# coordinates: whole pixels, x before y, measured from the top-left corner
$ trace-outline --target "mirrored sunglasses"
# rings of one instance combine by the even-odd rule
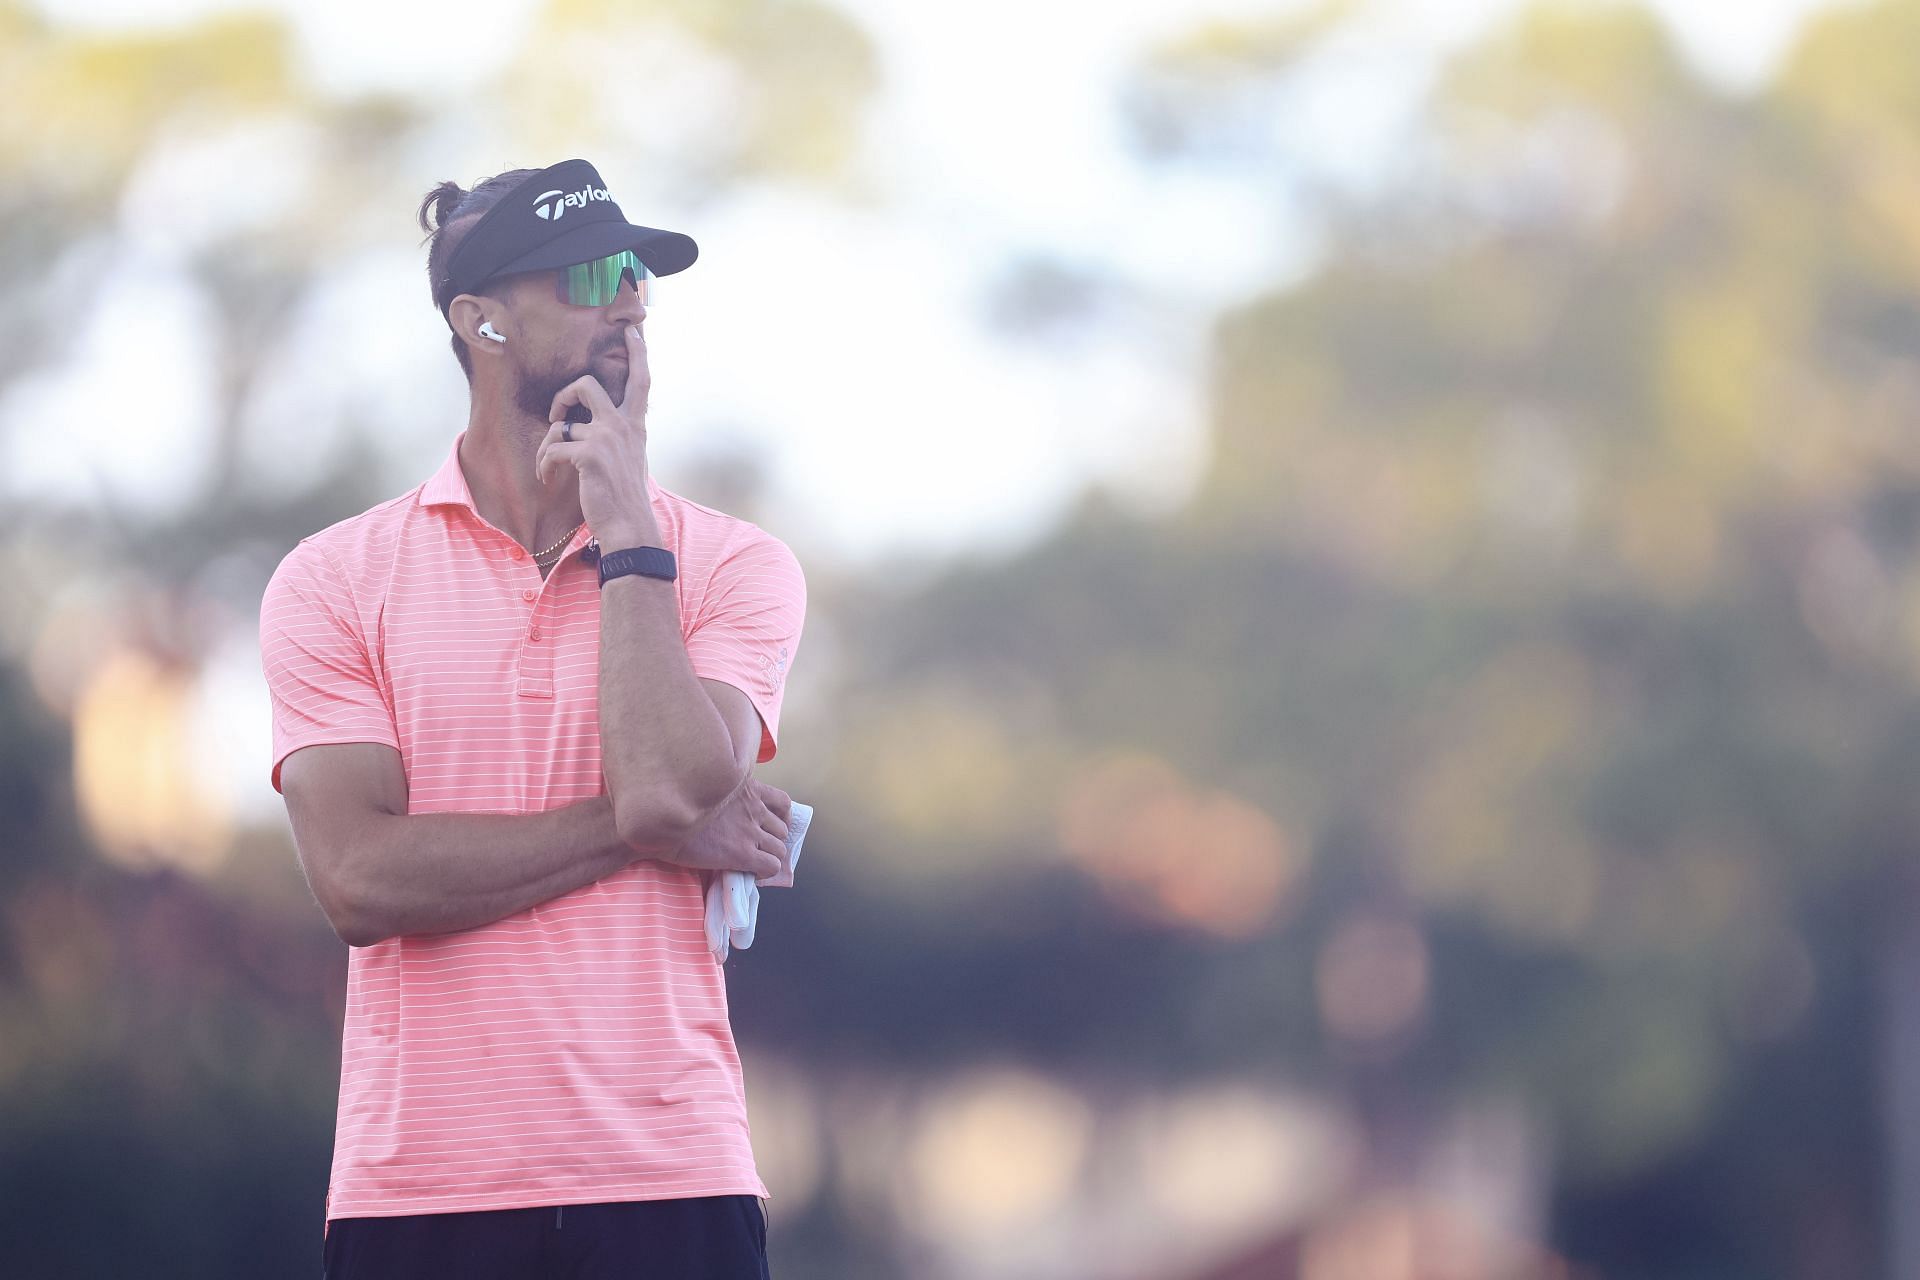
[[[631,276],[641,304],[651,306],[655,297],[654,276],[633,250],[625,250],[602,258],[556,269],[557,287],[561,301],[578,306],[605,306],[617,298],[623,277]]]

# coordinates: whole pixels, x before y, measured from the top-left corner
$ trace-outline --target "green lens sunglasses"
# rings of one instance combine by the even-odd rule
[[[605,306],[617,298],[623,277],[630,273],[642,305],[652,305],[654,275],[631,249],[601,258],[556,269],[557,289],[561,301],[576,306]]]

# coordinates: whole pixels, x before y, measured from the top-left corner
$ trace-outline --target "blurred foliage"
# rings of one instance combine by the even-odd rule
[[[1873,1000],[1881,941],[1908,913],[1916,662],[1915,322],[1912,66],[1898,56],[1920,6],[1886,3],[1820,18],[1775,85],[1747,99],[1713,93],[1689,72],[1654,19],[1628,7],[1540,6],[1445,68],[1429,105],[1426,161],[1375,205],[1336,207],[1325,263],[1304,282],[1234,309],[1217,327],[1213,463],[1189,506],[1165,521],[1132,520],[1097,500],[1015,563],[962,570],[856,621],[875,657],[839,731],[847,742],[960,739],[1003,758],[942,773],[1003,818],[997,838],[967,820],[978,863],[1045,844],[1032,813],[1104,752],[1122,746],[1261,807],[1312,860],[1258,937],[1202,943],[1163,971],[1177,1007],[1155,1010],[1186,1074],[1265,1065],[1347,1081],[1386,1125],[1413,1099],[1497,1089],[1528,1097],[1555,1138],[1563,1220],[1589,1257],[1643,1275],[1684,1260],[1639,1249],[1634,1222],[1603,1211],[1678,1163],[1712,1163],[1721,1193],[1697,1196],[1674,1230],[1724,1242],[1699,1265],[1785,1276],[1835,1238],[1847,1269],[1872,1267],[1876,1225]],[[1148,150],[1170,164],[1218,164],[1209,115],[1223,103],[1266,104],[1322,34],[1311,24],[1206,31],[1147,67],[1138,97]],[[1378,903],[1424,921],[1433,986],[1420,1024],[1374,1044],[1344,1043],[1326,996],[1300,998],[1299,969],[1330,962],[1321,940]],[[889,835],[875,872],[920,880],[919,857],[961,854],[925,836],[926,779],[841,754],[835,783]],[[1129,1027],[1155,996],[1116,983],[1076,933],[1086,991],[1071,1020]],[[1787,1121],[1781,1099],[1798,1088],[1825,1109],[1820,1126]],[[1229,850],[1191,839],[1185,874],[1205,878]],[[1106,890],[1124,876],[1116,860],[1083,868]],[[1719,1153],[1766,1149],[1767,1173]],[[1206,1028],[1194,1011],[1225,1007],[1238,1016]]]
[[[1236,1078],[1310,1084],[1363,1118],[1372,1178],[1407,1179],[1448,1107],[1483,1096],[1519,1099],[1551,1150],[1550,1242],[1607,1275],[1813,1277],[1890,1272],[1886,1170],[1911,1136],[1882,1123],[1904,1088],[1879,1055],[1887,1021],[1920,995],[1889,980],[1888,946],[1913,913],[1914,764],[1920,755],[1920,417],[1920,2],[1888,0],[1820,15],[1771,84],[1739,98],[1706,87],[1652,18],[1631,7],[1540,4],[1442,69],[1407,166],[1374,198],[1290,186],[1275,197],[1322,201],[1327,248],[1310,277],[1234,306],[1213,331],[1211,463],[1183,508],[1148,519],[1093,491],[1048,536],[1011,557],[955,564],[904,589],[810,565],[814,636],[832,636],[835,679],[789,716],[775,782],[800,769],[822,816],[808,869],[729,968],[741,1040],[812,1064],[934,1078],[964,1063],[1016,1059],[1100,1090]],[[29,631],[0,668],[8,858],[0,866],[0,1191],[0,1256],[34,1258],[50,1223],[73,1223],[82,1272],[127,1268],[113,1235],[195,1262],[180,1274],[258,1274],[238,1259],[314,1247],[330,1136],[343,965],[278,832],[258,833],[211,879],[105,863],[76,819],[61,699],[33,691]],[[580,153],[657,138],[661,162],[716,199],[748,175],[837,182],[878,70],[860,33],[830,8],[744,1],[717,5],[556,3],[508,74],[526,147]],[[0,124],[0,279],[26,286],[70,244],[102,231],[98,213],[176,111],[296,111],[319,122],[326,166],[400,202],[398,149],[431,121],[417,106],[300,100],[272,24],[234,18],[138,40],[58,33],[0,7],[5,84],[77,104],[55,131]],[[1242,165],[1274,144],[1261,125],[1315,54],[1362,19],[1366,7],[1327,3],[1293,19],[1205,26],[1144,61],[1123,105],[1146,154],[1165,167]],[[288,504],[225,496],[167,529],[94,532],[90,564],[123,557],[182,591],[210,549],[237,538],[278,546],[385,497],[358,456]],[[339,232],[326,205],[204,273],[222,304],[228,404],[262,376],[256,342],[313,281],[300,248]],[[785,1238],[794,1273],[845,1275],[849,1253],[888,1262],[884,1229],[830,1183]],[[631,111],[619,95],[579,102],[556,64],[603,82],[623,67],[679,77],[671,102],[739,101],[719,124]],[[74,305],[52,295],[1,325],[56,332]],[[8,563],[36,564],[38,514],[10,517]],[[622,24],[659,40],[634,59]]]
[[[1144,153],[1159,159],[1216,148],[1236,135],[1242,143],[1263,132],[1286,78],[1369,7],[1364,0],[1317,0],[1277,14],[1203,21],[1154,47],[1138,68],[1123,97],[1123,113]]]
[[[0,124],[0,159],[16,197],[31,192],[42,207],[54,197],[78,206],[102,207],[167,123],[195,113],[239,117],[282,109],[298,100],[289,37],[277,19],[247,14],[213,16],[190,28],[124,35],[72,32],[53,25],[14,0],[0,8],[0,82],[32,109],[12,110]]]
[[[850,159],[862,109],[877,82],[877,69],[865,36],[837,7],[799,0],[551,0],[536,36],[507,75],[502,89],[545,127],[533,140],[538,152],[591,152],[642,136],[673,145],[716,191],[751,176],[834,179]],[[579,76],[619,86],[621,91],[581,103]]]

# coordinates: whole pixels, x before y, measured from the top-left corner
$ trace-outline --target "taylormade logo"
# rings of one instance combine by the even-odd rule
[[[590,201],[596,200],[600,201],[611,200],[607,189],[587,186],[575,192],[565,192],[556,189],[543,193],[535,198],[535,213],[543,219],[558,220],[569,207],[583,207]]]

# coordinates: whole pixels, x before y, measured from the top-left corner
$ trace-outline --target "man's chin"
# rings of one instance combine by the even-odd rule
[[[594,374],[606,391],[613,404],[617,407],[623,406],[626,387],[626,365],[620,362],[611,362],[618,371],[615,375]]]

